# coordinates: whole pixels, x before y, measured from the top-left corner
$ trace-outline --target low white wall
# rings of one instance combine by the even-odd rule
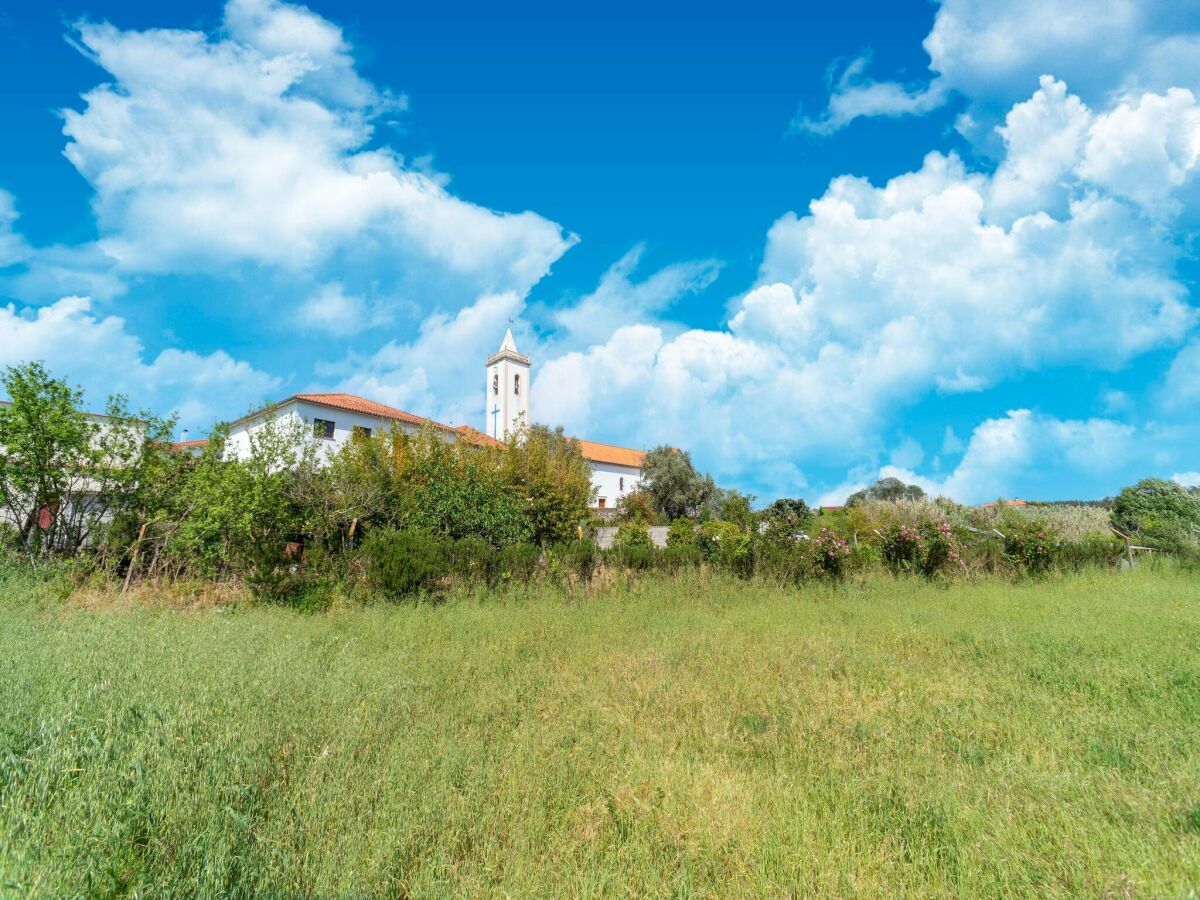
[[[608,549],[613,546],[618,529],[617,527],[605,526],[595,529],[594,542],[602,549]],[[668,526],[649,526],[647,530],[653,544],[660,549],[667,547]]]

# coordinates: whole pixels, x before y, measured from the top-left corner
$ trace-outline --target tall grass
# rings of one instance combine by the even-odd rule
[[[879,578],[860,585],[789,590],[738,581],[648,578],[584,598],[537,586],[503,596],[457,595],[442,605],[367,608],[307,616],[279,608],[81,609],[23,600],[21,582],[8,580],[0,606],[0,894],[260,895],[264,894],[533,895],[1178,895],[1200,884],[1200,582],[1164,569],[1061,577],[1039,582],[936,585]]]

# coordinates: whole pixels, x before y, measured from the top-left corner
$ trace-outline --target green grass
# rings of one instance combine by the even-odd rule
[[[1041,583],[938,586],[882,579],[844,588],[788,590],[722,580],[652,581],[582,599],[541,588],[491,601],[460,596],[441,606],[384,607],[305,615],[274,608],[85,610],[21,601],[17,582],[0,603],[0,894],[264,895],[271,894],[742,896],[773,895],[1181,895],[1200,882],[1200,578],[1168,571],[1055,578]]]

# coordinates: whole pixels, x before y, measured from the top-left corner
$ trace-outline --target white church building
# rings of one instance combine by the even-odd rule
[[[485,425],[483,432],[466,425],[453,427],[352,394],[342,393],[297,393],[231,423],[226,452],[241,459],[249,455],[251,435],[270,421],[296,422],[313,441],[317,441],[331,457],[356,433],[365,435],[397,428],[414,433],[428,421],[448,440],[464,440],[479,444],[499,445],[533,421],[531,417],[531,359],[518,351],[511,330],[507,330],[499,349],[486,360]],[[575,438],[583,455],[589,462],[596,491],[595,507],[611,508],[640,484],[643,451]],[[176,446],[194,453],[203,442],[190,441]]]

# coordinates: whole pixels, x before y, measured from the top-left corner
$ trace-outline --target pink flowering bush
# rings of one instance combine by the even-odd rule
[[[935,524],[926,522],[919,525],[907,524],[894,527],[885,535],[883,545],[883,556],[885,564],[892,573],[913,572],[931,579],[940,575],[962,574],[967,571],[961,546],[948,522],[944,519]]]
[[[1052,564],[1059,550],[1059,542],[1054,534],[1045,523],[1033,520],[1019,523],[1010,522],[1004,541],[1004,550],[1007,557],[1027,573],[1033,574],[1045,572]]]
[[[820,534],[807,543],[808,575],[833,579],[841,579],[846,573],[847,561],[851,553],[849,543],[829,528],[822,528]]]

